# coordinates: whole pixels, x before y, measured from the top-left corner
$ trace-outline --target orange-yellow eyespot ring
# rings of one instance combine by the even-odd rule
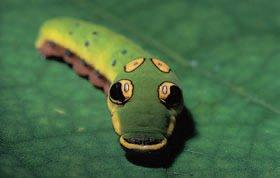
[[[152,62],[161,72],[168,73],[170,72],[170,68],[167,64],[160,60],[155,58],[152,58],[151,60]]]
[[[158,96],[161,102],[162,103],[168,108],[175,108],[179,107],[182,103],[183,101],[183,97],[181,89],[173,83],[171,82],[166,81],[159,85],[158,90]]]
[[[109,92],[109,97],[112,102],[119,105],[123,105],[132,97],[133,93],[133,86],[132,81],[125,79],[118,81],[111,86]]]
[[[127,100],[131,98],[133,94],[133,85],[131,81],[129,80],[123,79],[125,80],[121,80],[119,81],[122,85],[121,90],[122,88],[122,93],[126,99]]]
[[[159,99],[164,102],[165,102],[166,98],[169,96],[171,91],[170,92],[170,87],[176,84],[169,82],[163,82],[159,87],[158,91],[159,97]]]
[[[143,64],[145,60],[145,58],[139,58],[137,59],[136,59],[130,62],[124,66],[124,71],[127,72],[131,72],[135,70]]]

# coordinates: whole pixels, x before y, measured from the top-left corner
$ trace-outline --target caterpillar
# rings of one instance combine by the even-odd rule
[[[107,103],[111,116],[113,127],[119,138],[120,144],[126,149],[138,152],[149,152],[163,149],[167,145],[169,136],[171,136],[175,126],[177,117],[182,110],[184,105],[183,96],[179,81],[175,74],[165,62],[155,57],[127,38],[102,26],[78,19],[63,17],[48,20],[42,25],[35,45],[41,54],[46,58],[58,57],[66,63],[70,65],[77,74],[88,79],[90,83],[99,88],[106,93]]]

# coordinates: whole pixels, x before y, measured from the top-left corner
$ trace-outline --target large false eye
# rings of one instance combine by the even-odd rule
[[[168,73],[170,72],[170,69],[168,65],[162,61],[158,59],[154,58],[151,59],[152,62],[161,72]]]
[[[180,105],[182,101],[183,98],[182,93],[180,88],[173,83],[169,82],[164,82],[159,86],[158,90],[158,94],[159,98],[164,105],[168,108],[174,108]]]
[[[120,80],[112,85],[110,88],[109,93],[109,97],[112,102],[116,104],[123,105],[132,97],[133,93],[133,86],[132,81],[124,79],[122,80]]]

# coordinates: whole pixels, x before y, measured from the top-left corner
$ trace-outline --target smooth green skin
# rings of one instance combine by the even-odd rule
[[[122,134],[126,137],[132,137],[142,135],[149,137],[157,138],[161,138],[166,137],[167,126],[169,125],[169,119],[171,115],[175,116],[180,112],[178,108],[168,109],[161,103],[158,94],[158,88],[161,83],[168,81],[173,83],[180,87],[180,84],[175,74],[171,71],[168,73],[161,72],[152,62],[150,58],[146,58],[145,62],[135,70],[129,73],[123,71],[119,73],[113,83],[114,83],[122,79],[127,79],[132,81],[134,87],[133,92],[133,96],[124,106],[118,107],[117,112],[119,116],[121,126],[121,130]]]

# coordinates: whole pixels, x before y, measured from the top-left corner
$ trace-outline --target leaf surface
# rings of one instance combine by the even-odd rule
[[[266,2],[261,0],[252,2],[242,1],[169,1],[149,1],[139,0],[123,2],[117,1],[53,1],[31,1],[7,0],[0,3],[0,100],[0,174],[7,177],[175,177],[280,177],[280,171],[280,138],[280,102],[279,97],[280,79],[280,59],[279,33],[280,23],[279,2],[275,1]],[[64,64],[43,60],[34,48],[34,43],[39,28],[43,21],[58,16],[67,16],[80,18],[101,24],[132,39],[149,51],[166,60],[182,81],[186,105],[193,115],[197,132],[196,136],[187,141],[182,153],[178,155],[172,165],[167,168],[150,168],[133,164],[126,159],[111,125],[110,115],[107,109],[104,95],[78,76]]]

